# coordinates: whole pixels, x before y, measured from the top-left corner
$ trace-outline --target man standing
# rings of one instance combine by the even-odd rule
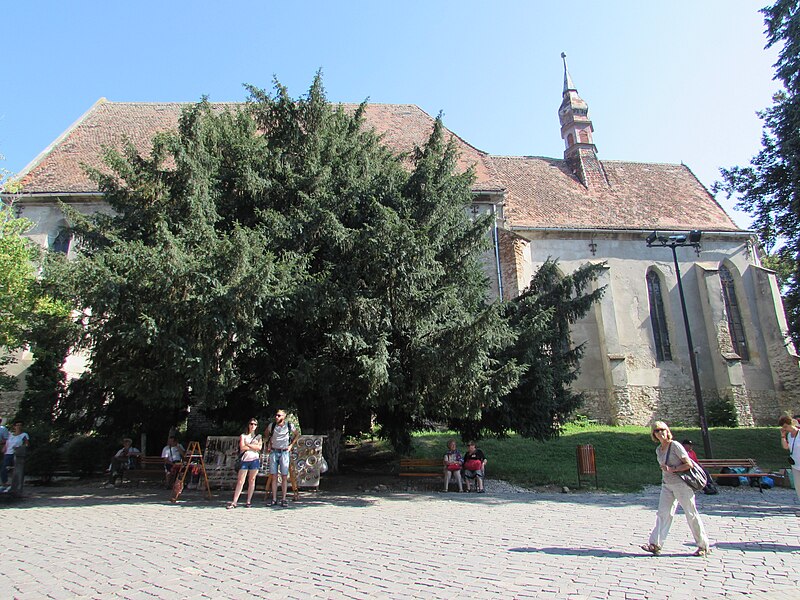
[[[268,465],[269,473],[272,477],[272,506],[277,506],[277,478],[279,471],[282,476],[282,498],[279,506],[286,507],[287,503],[286,499],[288,482],[288,478],[291,450],[299,436],[299,432],[286,419],[286,411],[282,409],[276,412],[275,419],[269,426],[265,435],[267,439]]]

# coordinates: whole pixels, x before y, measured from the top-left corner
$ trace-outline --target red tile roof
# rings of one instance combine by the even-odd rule
[[[183,103],[117,103],[101,99],[63,135],[20,173],[24,194],[77,194],[98,192],[97,187],[85,174],[82,164],[102,168],[101,152],[103,146],[118,146],[124,136],[131,140],[143,154],[149,152],[151,141],[155,133],[177,128],[179,116],[187,105]],[[384,136],[384,143],[397,152],[409,152],[426,142],[433,128],[434,120],[416,105],[367,104],[365,115],[366,123]],[[475,165],[477,179],[476,187],[487,190],[501,190],[488,163],[486,155],[454,135],[461,157],[459,163],[462,169]],[[234,103],[217,103],[212,106],[234,108],[242,105]],[[345,109],[354,110],[358,105],[344,104]]]
[[[602,162],[609,184],[607,188],[585,188],[569,170],[564,160],[535,157],[508,157],[487,155],[453,134],[461,155],[459,166],[463,169],[474,164],[476,174],[475,191],[498,192],[506,190],[505,218],[508,226],[517,227],[686,230],[691,229],[734,231],[739,229],[686,166],[606,161]],[[97,186],[85,175],[82,164],[102,168],[101,152],[103,146],[117,146],[125,135],[144,153],[149,151],[150,141],[155,133],[175,128],[184,103],[116,103],[101,99],[20,174],[25,195],[97,193]],[[368,104],[365,113],[366,123],[384,136],[384,143],[397,152],[407,152],[425,143],[433,126],[434,119],[415,105]],[[219,107],[234,107],[240,104],[214,104]],[[352,110],[358,105],[344,104],[345,109]]]
[[[586,188],[570,171],[565,160],[536,157],[512,157],[492,156],[491,160],[501,181],[507,189],[504,213],[507,223],[511,228],[632,229],[686,230],[696,228],[708,231],[736,231],[740,230],[686,165],[601,161],[608,181],[608,186]]]

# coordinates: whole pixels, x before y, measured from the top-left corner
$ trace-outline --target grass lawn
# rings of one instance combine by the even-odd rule
[[[659,484],[660,474],[655,455],[655,443],[651,441],[649,428],[631,426],[569,425],[559,438],[545,442],[533,441],[515,435],[503,440],[489,439],[481,440],[478,445],[488,457],[487,476],[523,486],[551,485],[577,487],[576,446],[586,444],[594,445],[600,487],[607,490],[620,491],[635,491],[648,484]],[[715,458],[753,458],[765,472],[788,466],[787,453],[781,447],[778,427],[762,428],[711,428],[710,437]],[[453,433],[421,433],[414,436],[415,451],[413,455],[420,458],[439,458],[445,453],[447,439],[455,438],[461,451],[466,447]],[[674,428],[673,433],[676,440],[692,439],[699,458],[704,458],[702,439],[699,428]]]

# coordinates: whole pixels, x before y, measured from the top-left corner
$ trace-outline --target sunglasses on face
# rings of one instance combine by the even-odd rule
[[[256,422],[250,422],[249,425],[257,426],[259,424]]]
[[[654,433],[659,433],[667,431],[666,429],[660,428],[654,430]]]

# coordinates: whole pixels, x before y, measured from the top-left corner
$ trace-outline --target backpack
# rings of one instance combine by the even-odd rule
[[[288,420],[284,422],[288,426],[288,430],[290,438],[293,436],[295,430],[293,424]],[[276,424],[274,420],[270,424],[268,429],[269,433],[268,439],[271,440]]]

